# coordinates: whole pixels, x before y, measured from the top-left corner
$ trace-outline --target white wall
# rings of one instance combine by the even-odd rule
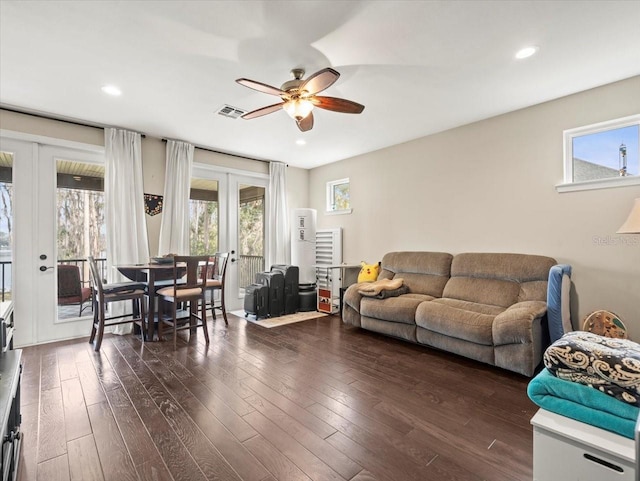
[[[377,262],[387,252],[397,250],[423,250],[452,252],[515,252],[546,255],[573,266],[574,296],[574,326],[580,325],[587,314],[597,309],[608,309],[618,314],[627,324],[631,337],[640,342],[640,235],[621,236],[614,233],[624,221],[640,191],[639,186],[559,194],[553,187],[563,181],[563,130],[640,113],[640,76],[367,154],[310,170],[310,207],[318,209],[318,228],[343,227],[343,254],[346,262]],[[324,215],[326,181],[350,177],[353,214],[348,215]]]

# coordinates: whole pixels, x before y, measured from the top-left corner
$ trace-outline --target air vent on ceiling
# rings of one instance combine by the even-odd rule
[[[217,113],[220,115],[234,119],[238,118],[247,112],[247,111],[239,109],[235,107],[228,105],[224,105],[223,107],[219,109]]]

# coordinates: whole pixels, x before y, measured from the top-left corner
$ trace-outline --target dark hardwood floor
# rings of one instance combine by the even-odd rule
[[[267,330],[230,315],[228,329],[221,320],[210,323],[211,343],[207,350],[201,330],[190,343],[181,340],[175,353],[170,342],[143,343],[135,336],[106,336],[100,353],[95,353],[86,339],[25,348],[22,385],[23,440],[19,480],[234,480],[257,481],[290,480],[414,481],[437,480],[532,481],[532,431],[529,422],[537,408],[526,397],[527,378],[455,356],[343,325],[335,315]]]

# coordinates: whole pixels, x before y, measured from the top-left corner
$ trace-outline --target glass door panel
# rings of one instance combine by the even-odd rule
[[[220,221],[219,182],[214,180],[199,178],[192,178],[191,182],[190,199],[189,205],[190,211],[190,251],[191,255],[208,255],[213,254],[219,250]]]
[[[13,154],[9,152],[0,152],[0,299],[2,302],[12,300],[12,266],[13,232],[13,185],[12,178]]]
[[[57,314],[58,296],[58,250],[64,256],[59,260],[74,260],[81,265],[91,244],[91,231],[102,230],[97,222],[85,220],[86,213],[91,211],[91,207],[86,203],[88,193],[77,193],[59,204],[57,177],[59,160],[103,164],[102,147],[90,150],[44,145],[34,141],[25,141],[3,137],[0,140],[0,199],[0,246],[11,246],[10,262],[3,260],[4,296],[10,295],[14,305],[15,318],[21,327],[15,331],[15,343],[17,347],[89,335],[91,325],[90,311],[85,310],[86,315],[78,316],[80,305],[74,306],[78,310],[73,317],[59,320]],[[72,177],[85,175],[69,172],[69,182],[78,182]],[[70,249],[72,245],[83,247],[79,250]]]
[[[63,159],[58,159],[56,163],[57,191],[56,189],[57,205],[57,314],[58,323],[84,316],[93,317],[90,288],[89,267],[86,260],[89,255],[93,256],[104,272],[106,257],[106,237],[104,213],[104,165]]]
[[[238,198],[237,213],[238,217],[237,232],[238,239],[237,250],[239,296],[243,296],[244,288],[255,281],[255,275],[265,269],[265,187],[243,184],[238,184]]]
[[[264,176],[256,176],[225,172],[205,165],[194,165],[191,184],[190,203],[190,246],[191,254],[211,254],[215,252],[229,252],[229,258],[225,283],[225,303],[228,311],[242,309],[243,305],[244,287],[254,282],[256,273],[265,270],[265,255],[268,248],[269,225],[264,219],[268,219],[268,178]]]
[[[244,288],[255,281],[255,274],[266,269],[265,259],[268,248],[269,237],[268,212],[268,178],[263,178],[229,174],[229,230],[228,235],[230,250],[230,262],[227,272],[226,302],[229,310],[243,308]]]

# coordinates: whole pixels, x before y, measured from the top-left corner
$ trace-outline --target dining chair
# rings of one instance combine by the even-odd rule
[[[92,296],[92,291],[90,287],[83,287],[80,274],[80,270],[77,265],[67,264],[59,264],[57,268],[58,291],[57,300],[58,305],[79,305],[79,317],[85,308],[90,307],[91,303],[83,305],[90,300]]]
[[[177,347],[177,331],[186,329],[190,329],[191,334],[195,333],[197,327],[203,327],[206,343],[209,344],[209,336],[207,327],[205,294],[206,290],[206,276],[209,264],[209,256],[179,256],[175,255],[173,266],[173,284],[157,291],[158,301],[158,338],[162,339],[165,324],[173,329],[173,346],[175,351]],[[188,302],[188,315],[184,317],[178,317],[178,304],[186,305]],[[165,315],[165,304],[171,304],[171,315]],[[186,268],[186,280],[184,279]]]
[[[226,272],[229,253],[223,253],[219,252],[211,257],[209,269],[206,281],[206,288],[210,293],[210,304],[212,316],[215,321],[216,318],[215,310],[220,310],[226,325],[228,324],[225,302],[225,286]],[[216,303],[216,292],[219,292],[219,303]]]
[[[99,351],[101,346],[105,327],[128,323],[135,323],[140,325],[144,341],[145,325],[145,307],[144,303],[145,283],[135,282],[128,282],[104,284],[95,260],[91,255],[88,259],[90,269],[92,286],[94,290],[93,303],[94,318],[89,343],[95,343],[94,351]],[[132,300],[132,313],[117,315],[106,316],[107,306],[111,302]]]

